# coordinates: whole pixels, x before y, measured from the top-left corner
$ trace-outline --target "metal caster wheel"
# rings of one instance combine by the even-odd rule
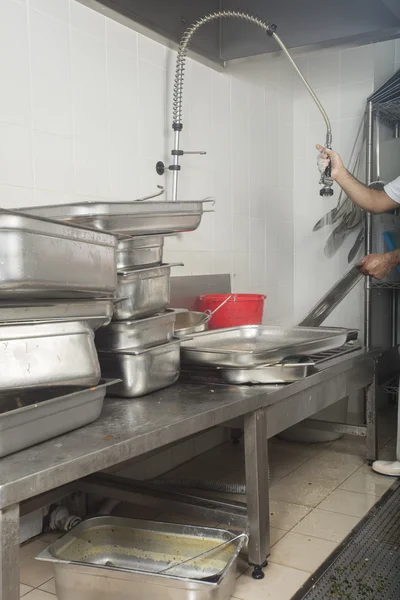
[[[255,566],[253,571],[252,574],[252,578],[256,580],[260,580],[264,578],[265,576],[265,575],[261,566]],[[268,563],[264,563],[266,564],[262,566],[267,566]]]

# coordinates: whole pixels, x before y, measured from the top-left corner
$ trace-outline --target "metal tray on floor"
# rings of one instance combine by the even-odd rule
[[[116,238],[112,235],[46,219],[15,212],[0,210],[0,298],[78,298],[113,297],[116,287]]]
[[[78,428],[90,423],[97,419],[102,411],[103,403],[107,387],[113,385],[117,380],[102,380],[95,388],[78,387],[74,388],[57,387],[43,390],[13,392],[15,393],[5,392],[0,393],[0,458],[8,455]]]
[[[87,202],[59,205],[32,207],[28,207],[20,210],[28,214],[41,216],[60,221],[68,221],[79,225],[109,232],[119,236],[128,236],[176,233],[194,231],[200,224],[204,211],[204,204],[214,201],[207,199],[199,201],[182,201],[110,202]]]
[[[181,347],[181,354],[182,362],[186,363],[225,367],[245,367],[249,368],[269,364],[275,364],[290,356],[307,355],[340,347],[345,344],[347,340],[348,330],[337,328],[311,328],[301,327],[287,328],[267,326],[250,325],[206,332],[193,335],[190,340],[182,340]]]
[[[229,600],[233,594],[236,578],[236,568],[238,556],[246,540],[246,535],[237,540],[235,534],[222,529],[111,517],[97,517],[82,522],[70,532],[52,544],[39,555],[36,559],[53,562],[58,600],[141,600],[148,598],[155,600]],[[169,572],[162,573],[169,567]]]
[[[100,299],[98,300],[72,300],[68,301],[39,300],[34,303],[29,300],[12,302],[0,301],[0,324],[10,323],[17,323],[24,324],[54,321],[84,321],[88,323],[93,330],[108,324],[111,320],[113,314],[114,304],[112,300]]]
[[[95,337],[96,347],[100,350],[143,349],[154,347],[171,341],[174,336],[174,326],[176,313],[172,311],[165,312],[145,319],[121,321],[113,321],[106,327],[101,329],[97,332]]]
[[[160,389],[173,385],[178,379],[180,372],[180,341],[173,341],[156,347],[140,350],[129,350],[99,351],[99,359],[103,376],[113,378],[119,378],[122,382],[115,385],[109,394],[125,398],[131,398],[143,396]]]
[[[28,388],[47,388],[57,386],[85,386],[96,385],[100,379],[100,368],[94,341],[94,334],[91,327],[84,321],[54,321],[54,322],[6,324],[0,324],[0,390],[14,390]]]

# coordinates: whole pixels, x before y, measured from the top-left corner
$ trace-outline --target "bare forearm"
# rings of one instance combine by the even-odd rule
[[[392,267],[396,267],[400,265],[400,248],[399,250],[395,250],[387,253],[389,255],[391,263],[394,266]]]
[[[352,201],[363,209],[369,212],[379,212],[378,205],[379,207],[379,193],[378,191],[367,187],[361,183],[344,168],[342,168],[336,177],[336,181]]]
[[[382,213],[397,208],[397,204],[382,190],[379,190],[368,187],[361,183],[343,167],[341,167],[335,177],[335,179],[347,195],[352,201],[363,209],[371,213]]]

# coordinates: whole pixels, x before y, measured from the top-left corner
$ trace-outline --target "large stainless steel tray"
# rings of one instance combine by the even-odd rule
[[[96,385],[100,379],[100,368],[94,341],[94,334],[91,327],[84,321],[41,323],[0,325],[0,390],[13,390],[27,388],[63,386],[85,386]]]
[[[180,265],[176,264],[166,264],[160,266],[141,269],[120,271],[118,275],[117,298],[119,300],[115,306],[114,313],[114,319],[119,320],[138,319],[153,315],[164,311],[170,302],[170,279],[171,267]]]
[[[199,226],[204,210],[204,204],[212,200],[204,200],[200,201],[180,201],[176,202],[160,201],[132,202],[87,202],[59,205],[35,207],[20,209],[26,213],[41,216],[57,220],[73,222],[82,226],[103,230],[122,236],[164,234],[193,231]]]
[[[315,367],[315,363],[311,361],[288,362],[284,364],[270,365],[258,367],[251,369],[220,369],[219,371],[223,380],[227,383],[234,385],[253,384],[279,384],[292,383],[306,378],[312,371]]]
[[[0,211],[0,298],[24,297],[29,298],[56,298],[113,297],[116,286],[116,238],[111,235],[15,212]]]
[[[117,378],[123,380],[112,388],[110,394],[121,397],[136,397],[143,396],[153,391],[170,386],[177,381],[180,371],[180,341],[175,341],[152,348],[143,350],[122,350],[106,352],[102,351],[98,353],[103,376],[109,378]]]
[[[95,339],[97,350],[144,349],[154,347],[171,341],[174,336],[174,324],[176,315],[174,311],[168,311],[148,318],[138,320],[118,321],[111,322],[109,326],[101,329],[96,334]]]
[[[347,330],[336,328],[313,328],[297,327],[290,329],[275,327],[249,325],[240,327],[211,331],[193,335],[190,340],[181,340],[181,356],[184,363],[202,364],[225,367],[252,367],[277,363],[289,356],[304,355],[330,350],[342,346],[347,340]]]
[[[162,262],[164,241],[164,237],[160,235],[150,235],[148,236],[137,236],[126,239],[122,239],[118,242],[117,255],[117,268],[136,268],[160,265]]]
[[[75,388],[56,387],[45,390],[24,391],[11,394],[3,392],[0,396],[0,458],[83,426],[92,422],[98,418],[102,410],[106,388],[114,383],[112,380],[108,381],[104,380],[100,382],[98,386],[90,388],[79,387]]]
[[[235,534],[221,529],[110,517],[97,517],[82,522],[74,530],[55,542],[36,558],[53,563],[57,596],[59,600],[142,600],[148,598],[155,600],[229,600],[235,588],[237,559],[246,537],[234,540]],[[164,574],[159,571],[213,549],[210,553],[174,568]],[[230,544],[219,545],[232,540]]]
[[[321,299],[301,322],[299,325],[303,326],[314,327],[321,325],[332,312],[342,301],[355,286],[363,277],[363,275],[357,266],[350,269]]]
[[[109,323],[113,315],[114,305],[112,301],[103,299],[97,300],[71,300],[67,302],[63,301],[41,300],[34,303],[27,301],[24,302],[18,301],[14,303],[6,302],[0,302],[0,324],[11,323],[25,323],[57,321],[86,321],[90,326],[94,330]]]

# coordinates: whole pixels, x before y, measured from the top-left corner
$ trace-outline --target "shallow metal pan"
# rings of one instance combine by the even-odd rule
[[[312,372],[315,367],[315,363],[310,361],[302,362],[290,362],[282,364],[262,366],[252,369],[218,369],[224,382],[234,385],[253,384],[279,384],[292,383],[306,378]]]
[[[112,321],[108,327],[104,327],[96,333],[95,339],[98,350],[143,349],[164,344],[172,340],[174,333],[175,311],[167,311],[164,313],[147,318],[138,320],[118,321]]]
[[[127,239],[123,239],[118,242],[117,255],[117,269],[130,268],[130,269],[137,268],[161,265],[163,256],[164,237],[157,235],[151,235],[149,236],[137,236]]]
[[[100,379],[100,368],[94,342],[94,334],[91,327],[84,321],[61,322],[56,321],[47,323],[0,325],[0,390],[12,390],[28,388],[63,386],[85,386],[96,385]]]
[[[103,380],[96,387],[88,388],[79,387],[75,388],[56,387],[45,390],[23,391],[11,394],[3,392],[0,396],[0,458],[8,455],[91,423],[100,416],[107,387],[113,384],[114,380]]]
[[[229,600],[234,591],[238,555],[246,538],[234,541],[235,534],[221,529],[110,517],[98,517],[81,522],[73,531],[54,543],[36,558],[52,562],[54,567],[57,596],[60,600],[121,600],[125,598],[140,600],[147,598],[154,600]],[[214,548],[213,552],[181,565],[164,574],[159,571]],[[218,547],[231,539],[232,543]]]
[[[121,397],[138,397],[169,386],[177,381],[180,371],[180,341],[174,341],[156,347],[138,351],[128,349],[108,352],[100,351],[99,358],[103,376],[109,378],[117,378],[123,380],[111,389],[109,394]]]
[[[62,298],[113,297],[116,286],[116,238],[111,235],[15,212],[0,210],[0,298]]]
[[[204,204],[213,200],[202,200],[200,201],[186,201],[170,202],[166,201],[134,202],[87,202],[59,205],[35,207],[29,207],[22,210],[28,214],[38,215],[57,220],[72,222],[87,227],[91,227],[122,236],[165,234],[192,231],[199,227],[204,210]]]
[[[0,324],[13,323],[27,324],[34,322],[65,321],[86,321],[90,326],[94,330],[110,322],[113,314],[114,304],[111,300],[99,299],[101,300],[71,300],[67,302],[50,300],[47,301],[43,300],[32,303],[32,301],[0,302]]]
[[[340,347],[346,343],[348,330],[336,328],[313,328],[297,327],[290,329],[275,327],[249,325],[240,327],[211,331],[193,335],[190,340],[182,340],[181,347],[182,362],[224,367],[253,367],[280,362],[288,356],[303,355],[320,352]]]
[[[117,298],[120,300],[115,306],[113,319],[118,320],[139,319],[159,313],[165,310],[170,302],[170,281],[171,267],[181,265],[175,264],[166,264],[160,266],[134,270],[126,270],[118,272]]]

